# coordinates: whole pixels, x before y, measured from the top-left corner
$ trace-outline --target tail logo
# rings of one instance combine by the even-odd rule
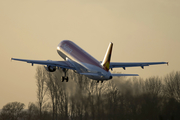
[[[102,65],[104,70],[109,71],[110,63],[111,55],[112,51],[113,43],[110,43],[107,50],[103,60]]]

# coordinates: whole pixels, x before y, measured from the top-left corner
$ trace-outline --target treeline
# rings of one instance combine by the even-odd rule
[[[162,78],[156,77],[152,77],[145,79],[138,77],[132,77],[128,79],[126,77],[122,77],[114,78],[113,80],[105,81],[102,83],[96,83],[96,81],[88,79],[87,77],[77,74],[70,70],[66,73],[69,77],[69,82],[61,82],[61,77],[64,73],[60,69],[56,71],[51,73],[46,71],[43,67],[37,67],[36,77],[37,91],[37,103],[29,103],[27,110],[23,110],[25,104],[17,102],[9,103],[3,107],[0,116],[0,120],[67,120],[180,120],[180,72],[172,72],[164,77]]]

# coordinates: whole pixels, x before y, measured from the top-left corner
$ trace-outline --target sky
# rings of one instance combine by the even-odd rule
[[[57,54],[56,47],[61,41],[66,39],[71,40],[93,56],[99,61],[103,60],[109,42],[114,42],[111,61],[116,62],[163,62],[161,61],[169,62],[169,66],[165,65],[151,66],[141,69],[140,67],[134,68],[128,68],[124,71],[122,68],[114,69],[114,71],[133,74],[139,74],[143,79],[153,76],[158,76],[162,77],[173,71],[179,71],[180,51],[180,1],[178,0],[110,0],[97,0],[99,1],[91,0],[65,0],[0,0],[0,53],[1,57],[0,61],[1,65],[0,70],[0,110],[6,103],[16,101],[24,103],[27,106],[29,102],[36,102],[36,89],[37,91],[35,75],[37,65],[32,66],[26,63],[13,61],[10,60],[11,57],[17,58],[39,60],[64,60]]]

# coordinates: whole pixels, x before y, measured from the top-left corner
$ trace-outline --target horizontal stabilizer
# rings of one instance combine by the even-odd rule
[[[110,74],[113,76],[140,76],[137,74]]]

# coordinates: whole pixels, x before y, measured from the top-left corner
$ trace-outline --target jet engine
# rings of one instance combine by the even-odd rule
[[[44,66],[44,67],[47,71],[52,72],[56,71],[56,66]]]

